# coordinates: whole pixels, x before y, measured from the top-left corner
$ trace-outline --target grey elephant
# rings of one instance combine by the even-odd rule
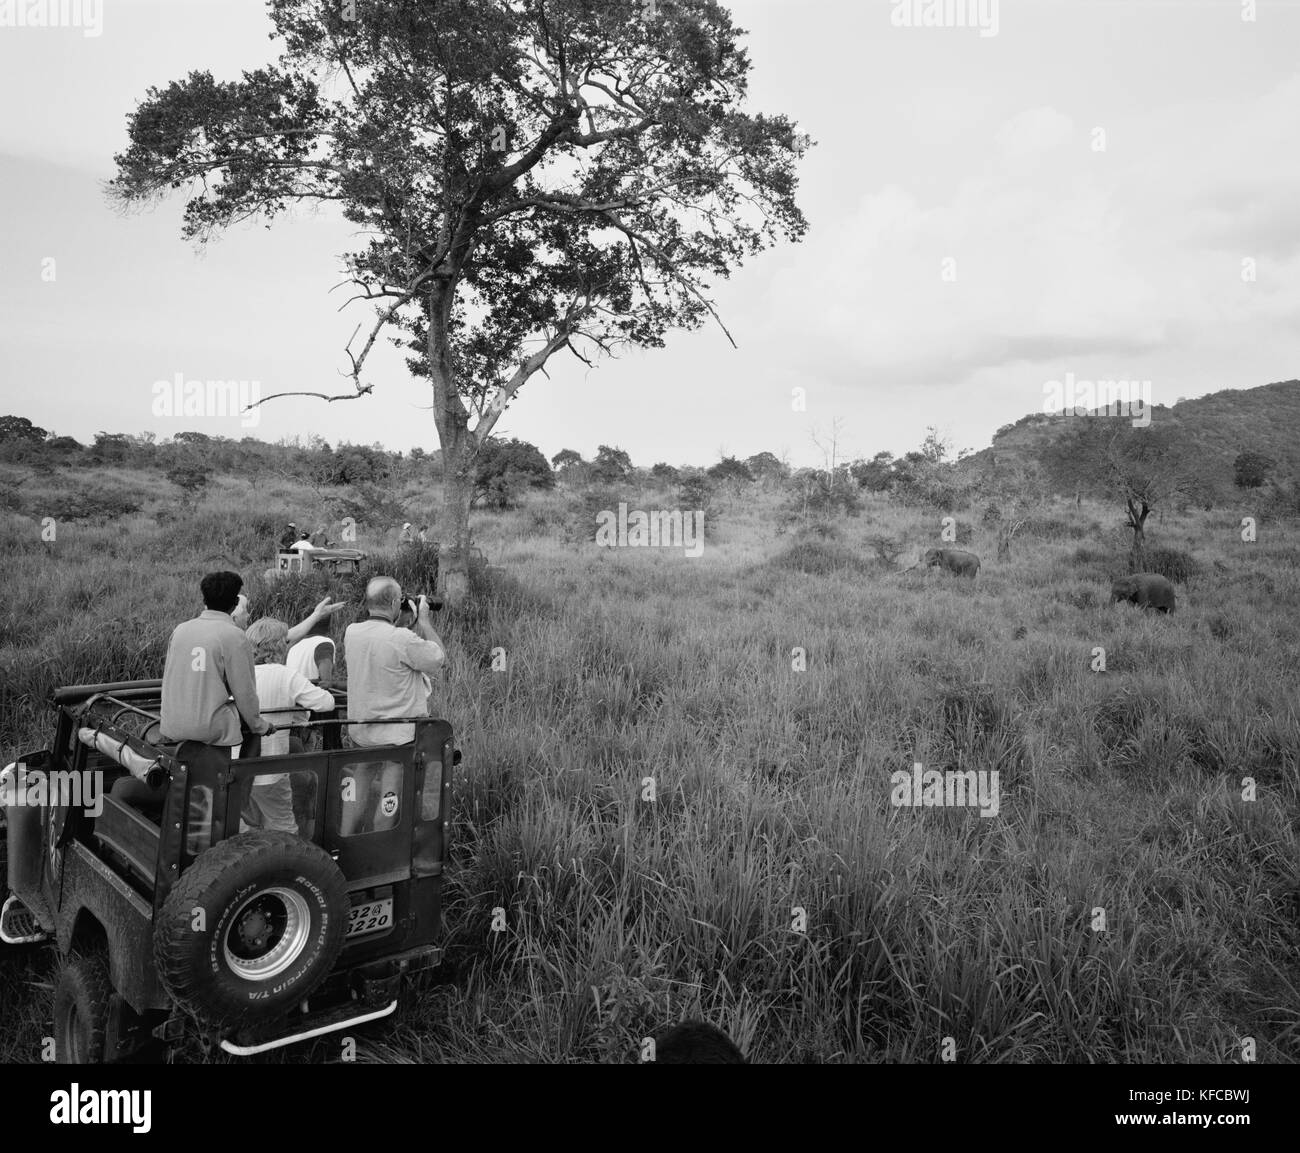
[[[946,549],[930,549],[924,554],[923,563],[926,568],[939,566],[957,575],[974,578],[979,572],[980,560],[977,555],[962,550]]]
[[[1172,613],[1176,608],[1176,599],[1174,587],[1168,579],[1158,574],[1150,573],[1138,573],[1113,580],[1110,602],[1114,603],[1122,600],[1144,607],[1154,608],[1161,613]]]

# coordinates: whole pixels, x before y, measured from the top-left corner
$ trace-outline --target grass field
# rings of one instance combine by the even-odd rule
[[[756,1062],[1215,1062],[1239,1060],[1248,1037],[1260,1062],[1294,1062],[1300,1054],[1300,693],[1300,534],[1294,525],[1261,523],[1257,543],[1241,542],[1238,508],[1168,517],[1150,528],[1151,543],[1189,550],[1201,564],[1170,618],[1107,602],[1107,573],[1122,568],[1116,509],[1058,504],[1004,563],[978,526],[970,546],[985,559],[977,582],[885,566],[865,541],[880,533],[936,544],[937,520],[884,501],[819,533],[776,534],[774,496],[725,497],[707,521],[705,555],[571,543],[572,494],[539,494],[517,512],[478,516],[474,533],[493,566],[468,605],[438,623],[451,648],[443,698],[465,756],[455,786],[454,867],[448,878],[448,959],[394,1022],[359,1030],[357,1059],[392,1061],[636,1061],[641,1038],[689,1013],[721,1025]],[[66,525],[46,544],[32,518],[0,516],[0,737],[4,761],[47,740],[46,695],[59,684],[159,675],[169,629],[198,610],[197,577],[212,567],[235,567],[255,584],[254,611],[307,611],[318,589],[263,594],[254,578],[270,561],[276,523],[311,506],[311,493],[282,487],[256,494],[225,480],[196,508],[160,525],[153,514],[171,500],[157,480],[114,472],[103,479],[141,491],[141,512],[100,526]],[[0,955],[0,1061],[33,1060],[49,1027],[51,953]],[[999,771],[1001,811],[891,807],[891,772],[928,767]],[[339,1038],[325,1038],[273,1059],[338,1061]],[[631,493],[634,507],[673,507],[670,493]],[[506,910],[506,931],[491,932],[493,908]],[[1105,648],[1106,672],[1093,672],[1094,648]],[[505,649],[506,671],[491,669],[495,647]]]

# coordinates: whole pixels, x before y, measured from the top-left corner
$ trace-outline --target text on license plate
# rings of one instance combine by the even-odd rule
[[[391,928],[393,921],[392,907],[394,901],[389,897],[378,901],[352,906],[347,932],[348,937],[358,936]]]

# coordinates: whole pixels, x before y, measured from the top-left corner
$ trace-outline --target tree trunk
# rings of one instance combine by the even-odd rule
[[[446,282],[440,280],[430,292],[428,305],[427,360],[432,387],[434,416],[442,450],[443,488],[442,514],[439,520],[440,546],[439,580],[442,586],[441,593],[450,605],[463,599],[467,592],[470,539],[469,506],[472,493],[472,468],[477,449],[475,437],[469,426],[469,414],[459,394],[453,372],[447,335],[453,294]]]
[[[1140,511],[1134,501],[1127,501],[1128,523],[1133,533],[1132,553],[1134,557],[1140,559],[1144,553],[1145,545],[1145,523],[1149,515],[1150,507],[1146,502],[1142,502]]]
[[[470,545],[469,508],[472,491],[472,480],[469,472],[473,456],[467,451],[470,435],[466,429],[464,435],[455,439],[452,444],[443,443],[444,476],[443,481],[443,504],[439,523],[442,536],[440,554],[439,575],[442,586],[441,593],[448,602],[453,604],[463,600],[468,590],[468,562]]]

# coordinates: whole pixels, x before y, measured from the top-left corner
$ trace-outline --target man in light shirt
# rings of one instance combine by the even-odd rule
[[[367,619],[348,626],[344,638],[349,718],[370,720],[427,716],[429,707],[425,676],[441,669],[445,661],[445,649],[431,622],[428,601],[421,595],[413,629],[397,628],[402,599],[400,587],[392,577],[375,577],[366,587]],[[398,819],[396,808],[400,769],[395,765],[373,775],[378,781],[354,779],[352,788],[344,793],[355,798],[344,803],[341,832],[350,836],[375,799],[383,800],[384,811],[375,813],[373,830],[392,827]],[[352,743],[360,748],[413,742],[415,723],[353,724],[348,727]]]
[[[242,578],[232,572],[208,573],[199,584],[206,609],[194,619],[180,623],[173,632],[166,657],[161,695],[160,730],[164,742],[195,741],[224,750],[228,757],[236,756],[241,741],[240,718],[255,735],[274,731],[273,725],[260,716],[252,650],[239,624],[231,617],[244,603],[241,596]]]
[[[252,649],[235,614],[243,609],[242,579],[236,572],[222,571],[207,574],[199,584],[205,608],[196,618],[181,623],[173,631],[166,656],[161,690],[160,737],[163,742],[180,746],[176,754],[184,761],[210,765],[214,771],[238,756],[242,740],[241,719],[252,734],[274,734],[274,725],[260,715]],[[211,796],[196,788],[190,798],[190,852],[197,852],[210,836]],[[141,808],[162,801],[167,785],[154,789],[131,776],[115,782],[111,795],[124,802]]]

